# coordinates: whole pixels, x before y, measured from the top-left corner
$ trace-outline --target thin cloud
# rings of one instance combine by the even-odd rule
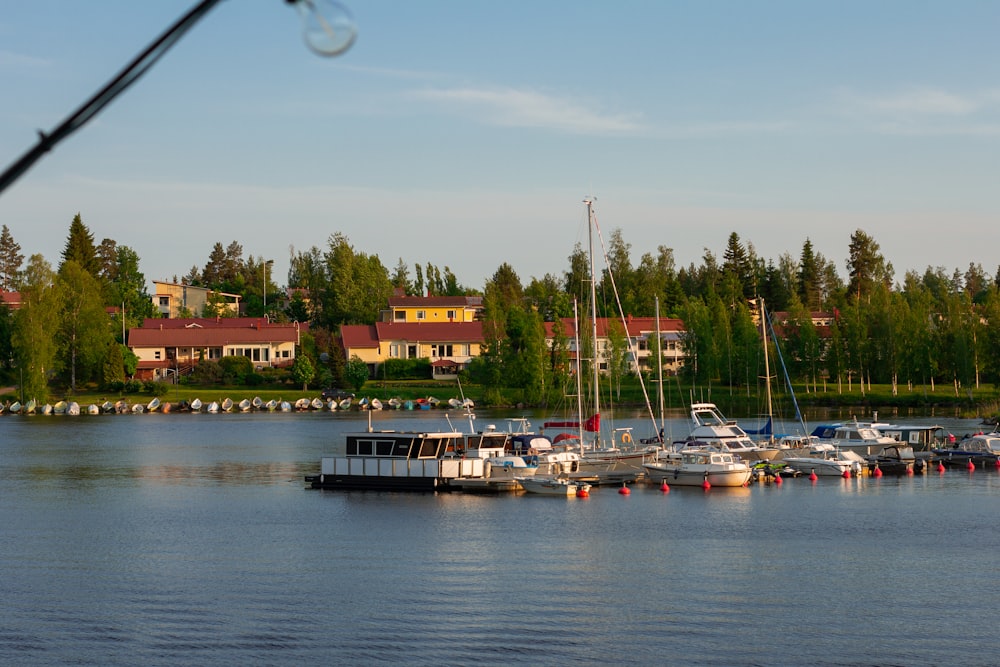
[[[911,87],[887,93],[868,95],[846,89],[836,92],[837,107],[843,115],[878,133],[915,135],[996,136],[1000,120],[1000,90],[985,90],[968,93],[960,93],[934,87]]]
[[[21,53],[17,53],[9,51],[0,50],[0,68],[10,68],[39,67],[48,65],[49,61],[46,59]]]
[[[473,114],[478,121],[490,125],[509,127],[525,127],[553,129],[573,134],[589,135],[634,134],[642,129],[635,116],[620,114],[604,114],[572,100],[529,91],[506,88],[467,88],[426,90],[413,93],[414,98],[447,106],[453,110]]]

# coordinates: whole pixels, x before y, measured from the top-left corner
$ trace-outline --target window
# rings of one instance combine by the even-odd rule
[[[403,310],[394,310],[393,317],[395,321],[406,321],[406,312]]]
[[[456,310],[447,310],[446,315],[449,320],[455,320],[457,316]]]
[[[407,358],[417,358],[417,345],[407,345]]]
[[[419,320],[425,320],[426,318],[426,311],[424,310],[420,310],[416,311],[416,319]]]
[[[160,360],[161,358],[161,352],[160,350],[156,350],[154,353],[154,359],[156,360]]]
[[[451,344],[433,344],[432,347],[432,357],[448,357],[452,356],[452,352],[453,348]]]
[[[160,296],[159,299],[159,305],[164,307],[168,307],[169,305],[170,297],[168,296]]]

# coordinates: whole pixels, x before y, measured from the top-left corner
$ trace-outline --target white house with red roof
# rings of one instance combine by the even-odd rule
[[[308,331],[308,324],[271,322],[264,318],[153,318],[144,320],[143,326],[128,330],[128,346],[139,359],[137,374],[138,379],[159,379],[186,373],[201,359],[217,361],[225,356],[244,356],[250,359],[255,368],[288,366],[294,363],[296,346],[300,343],[301,334]]]
[[[640,317],[626,316],[625,323],[629,349],[636,351],[637,359],[632,361],[632,369],[655,370],[656,366],[651,356],[651,341],[655,340],[657,333],[656,317]],[[661,317],[659,325],[660,347],[664,372],[675,373],[684,365],[684,355],[682,336],[685,330],[682,320],[678,319]],[[621,319],[605,318],[597,318],[597,356],[600,370],[608,370],[608,356],[611,346],[609,333],[612,322],[617,322],[620,331],[622,323]],[[563,326],[563,335],[567,338],[571,357],[576,358],[576,325],[573,318],[563,318],[561,322]],[[547,344],[551,347],[555,341],[554,322],[545,322]],[[589,320],[580,326],[588,328],[586,332],[580,331],[580,338],[591,336]],[[588,352],[584,354],[588,358],[592,355]]]

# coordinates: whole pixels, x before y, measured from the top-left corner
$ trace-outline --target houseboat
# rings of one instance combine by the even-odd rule
[[[430,432],[370,431],[346,435],[345,456],[325,456],[321,458],[320,474],[304,478],[314,489],[357,489],[427,491],[460,489],[463,479],[483,479],[486,474],[486,458],[465,457],[465,435],[458,432]]]

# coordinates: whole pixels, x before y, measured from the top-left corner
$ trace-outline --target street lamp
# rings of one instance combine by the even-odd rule
[[[264,276],[263,287],[263,299],[264,313],[266,314],[266,310],[267,303],[266,299],[267,285],[267,273],[268,267],[272,266],[275,260],[268,260],[263,263],[263,272]]]

